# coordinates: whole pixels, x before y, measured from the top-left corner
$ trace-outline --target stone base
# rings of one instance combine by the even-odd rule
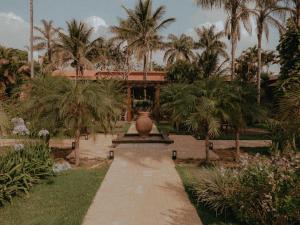
[[[166,135],[162,134],[150,134],[150,135],[146,137],[142,137],[137,134],[122,134],[124,135],[119,135],[116,139],[112,140],[112,143],[115,144],[119,144],[138,143],[154,143],[171,144],[175,142]]]

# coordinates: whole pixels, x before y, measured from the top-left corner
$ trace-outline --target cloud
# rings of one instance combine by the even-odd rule
[[[1,31],[0,36],[0,44],[5,46],[17,48],[21,49],[25,49],[25,46],[28,46],[29,42],[29,24],[24,19],[19,16],[18,16],[12,12],[0,12],[0,27]]]
[[[94,39],[99,37],[100,36],[106,38],[108,38],[112,36],[112,35],[109,29],[109,26],[103,18],[96,16],[91,16],[86,18],[82,21],[84,22],[93,29],[93,33],[92,38]]]

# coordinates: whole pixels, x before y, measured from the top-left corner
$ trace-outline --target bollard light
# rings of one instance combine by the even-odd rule
[[[112,159],[110,160],[114,159],[114,151],[109,151],[109,159]]]
[[[172,152],[172,160],[176,160],[177,158],[177,152],[178,151],[174,150]]]
[[[72,148],[74,151],[75,147],[75,142],[72,142]]]
[[[213,142],[209,142],[209,150],[213,150]]]

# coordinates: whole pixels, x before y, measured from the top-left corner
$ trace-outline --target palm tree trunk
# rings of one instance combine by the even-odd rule
[[[231,40],[231,80],[233,80],[235,76],[235,62],[236,58],[235,60],[236,49],[237,43],[235,35],[235,31],[232,35]]]
[[[75,151],[74,149],[75,157],[75,164],[77,167],[80,163],[80,156],[79,151],[80,135],[80,131],[78,128],[75,133]]]
[[[235,148],[236,147],[235,161],[238,162],[240,158],[240,131],[237,127],[236,132]]]
[[[147,66],[147,62],[148,64],[147,60],[148,62],[147,56],[148,58],[147,53],[145,53],[144,56],[144,63],[143,68],[144,78],[143,78],[145,82],[147,79],[147,68],[148,70]]]
[[[260,104],[261,98],[261,79],[262,63],[262,29],[259,25],[258,30],[258,61],[257,78],[257,103]]]
[[[208,133],[205,137],[205,161],[208,162],[209,162],[209,137]]]
[[[34,69],[33,52],[33,0],[30,0],[30,56],[31,72],[31,78],[35,77],[34,76]]]
[[[297,19],[296,17],[297,21],[297,24],[300,29],[300,0],[297,0],[296,7],[296,15]]]
[[[153,57],[153,53],[151,49],[150,53],[149,66],[151,72],[153,69],[153,65],[152,61]]]

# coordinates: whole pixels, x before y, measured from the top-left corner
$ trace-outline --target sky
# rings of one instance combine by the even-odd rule
[[[128,8],[132,8],[135,4],[137,0],[34,0],[34,22],[38,27],[41,19],[53,20],[56,26],[66,28],[66,21],[73,19],[81,20],[94,27],[95,35],[101,35],[106,37],[110,36],[108,29],[110,25],[116,25],[118,22],[118,17],[126,17],[122,4]],[[166,36],[171,33],[178,35],[184,33],[196,38],[194,27],[207,26],[212,24],[216,25],[217,29],[222,30],[226,15],[222,10],[215,9],[211,10],[204,10],[196,6],[194,0],[153,0],[154,6],[163,5],[167,6],[167,11],[165,17],[176,17],[176,22],[170,25],[162,34]],[[29,44],[29,0],[0,0],[0,45],[22,49],[26,49]],[[250,35],[243,30],[241,40],[238,45],[238,55],[248,47],[253,46],[257,43],[255,31],[255,24],[252,20],[254,33]],[[269,42],[264,37],[263,44],[264,49],[271,49],[275,50],[278,43],[279,37],[278,33],[275,29],[271,28]],[[161,64],[162,54],[156,54],[156,61]]]

